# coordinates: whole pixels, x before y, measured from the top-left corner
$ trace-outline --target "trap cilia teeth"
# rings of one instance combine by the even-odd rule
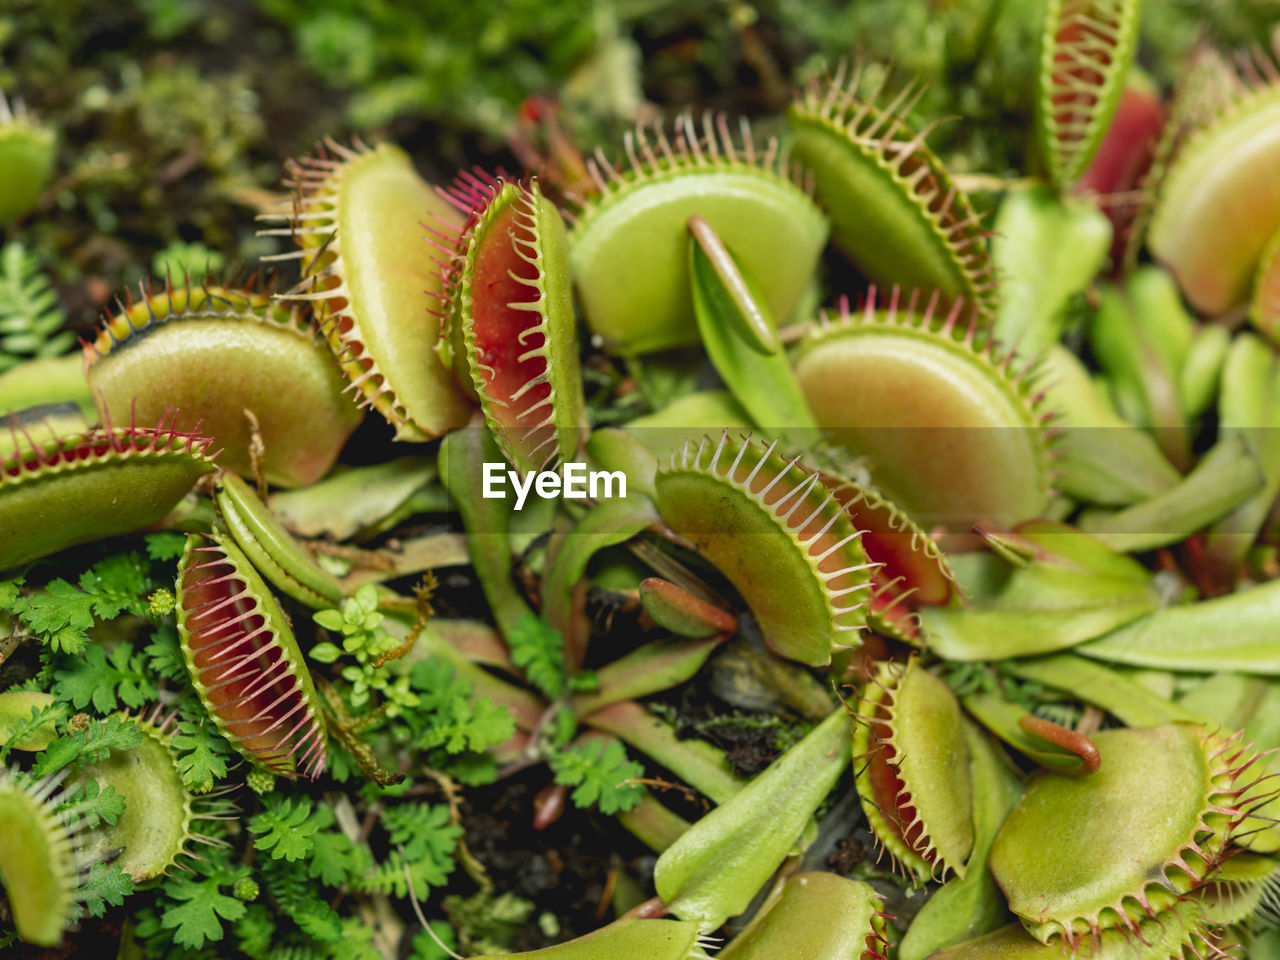
[[[143,286],[139,302],[129,300],[105,320],[95,340],[84,347],[87,384],[104,406],[103,416],[151,420],[176,407],[181,413],[172,426],[192,430],[197,422],[220,450],[219,465],[245,475],[253,475],[251,448],[256,436],[265,447],[260,466],[268,482],[284,486],[303,486],[314,482],[330,471],[344,442],[361,420],[361,411],[342,394],[342,377],[306,314],[271,300],[271,285],[250,283],[245,288],[209,283],[193,285],[190,279],[177,289],[167,278],[161,291]]]
[[[293,203],[263,232],[302,278],[288,289],[231,279],[146,286],[111,313],[83,355],[101,426],[65,409],[14,410],[0,462],[0,593],[12,597],[0,671],[30,669],[19,709],[0,715],[0,869],[17,935],[55,946],[74,919],[93,855],[157,894],[127,926],[142,955],[183,918],[181,869],[218,898],[206,949],[261,953],[251,935],[306,890],[324,889],[271,949],[355,948],[367,916],[437,909],[490,854],[467,823],[488,780],[540,776],[535,825],[592,802],[659,855],[654,880],[666,901],[628,902],[532,957],[691,960],[720,954],[732,960],[1066,957],[1180,960],[1238,949],[1268,960],[1264,908],[1276,881],[1273,752],[1280,744],[1275,628],[1277,527],[1258,501],[1280,487],[1280,457],[1266,442],[1247,449],[1230,486],[1203,482],[1212,442],[1273,414],[1280,366],[1262,338],[1227,331],[1245,317],[1276,341],[1280,216],[1275,191],[1277,68],[1259,53],[1235,72],[1207,59],[1185,84],[1131,220],[1141,226],[1111,245],[1151,254],[1142,272],[1192,309],[1161,383],[1187,414],[1185,461],[1164,463],[1157,422],[1129,422],[1122,398],[1149,366],[1119,349],[1080,359],[1076,389],[1161,457],[1156,483],[1053,485],[1055,446],[1045,369],[1017,337],[1023,304],[1071,327],[1100,323],[1091,285],[1135,273],[1053,240],[1059,225],[1099,211],[1097,156],[1138,146],[1111,141],[1140,33],[1132,0],[1051,0],[1042,12],[1026,149],[1036,197],[992,251],[986,216],[1026,178],[951,175],[936,148],[949,134],[921,115],[921,83],[895,87],[880,67],[840,68],[807,86],[771,128],[712,113],[647,124],[583,162],[574,197],[551,170],[493,177],[476,169],[439,190],[393,145],[326,145],[288,167]],[[118,705],[77,673],[58,614],[113,622],[95,567],[58,578],[59,551],[154,526],[166,531],[116,551],[145,572],[148,620],[176,619],[172,651],[112,622],[84,628],[115,677],[152,679],[164,708],[135,719],[141,742],[42,781],[21,772],[49,762],[65,700],[119,722]],[[512,508],[459,481],[442,454],[531,473],[581,458],[626,473],[630,496]],[[1230,597],[1190,602],[1221,524],[1241,509],[1259,518],[1230,559]],[[1183,540],[1127,556],[1102,535],[1133,514],[1164,521],[1190,511]],[[687,741],[646,702],[683,703],[708,688],[729,705]],[[59,805],[90,784],[125,799],[124,814],[90,831]],[[855,836],[865,822],[886,870],[852,864],[852,843],[818,856],[824,839]],[[203,737],[248,761],[190,776]],[[247,827],[200,826],[201,817],[240,819],[220,791],[244,781]],[[781,730],[758,766],[735,740],[730,721],[751,734]],[[174,597],[146,580],[178,542]],[[431,619],[435,598],[476,620]],[[911,886],[912,921],[885,917]],[[10,659],[10,646],[43,642],[39,656]],[[497,956],[497,947],[473,941],[459,952]],[[871,886],[821,866],[870,874]]]
[[[0,810],[5,828],[0,834],[0,882],[6,895],[18,935],[28,942],[45,946],[56,945],[76,912],[78,875],[89,864],[78,848],[86,823],[75,808],[65,811],[60,810],[70,793],[64,788],[65,772],[37,780],[0,766]]]
[[[465,425],[472,407],[432,352],[439,329],[434,297],[442,292],[439,272],[423,249],[423,224],[461,222],[461,215],[416,174],[406,154],[390,145],[344,147],[328,140],[313,156],[293,161],[289,167],[294,194],[292,214],[279,216],[289,225],[263,230],[264,234],[292,237],[300,249],[271,259],[300,261],[304,277],[286,299],[312,304],[319,325],[361,407],[373,407],[393,424],[399,439],[422,441]]]
[[[571,459],[579,445],[585,419],[568,262],[568,242],[563,220],[534,178],[526,183],[512,183],[464,173],[444,195],[468,217],[460,230],[442,218],[436,230],[439,242],[442,298],[439,354],[467,391],[479,400],[486,422],[509,460],[520,469],[541,468],[556,460]]]
[[[715,442],[705,439],[696,446],[688,444],[658,468],[655,484],[658,510],[668,525],[730,580],[752,610],[770,647],[782,656],[812,665],[828,664],[834,647],[858,645],[873,566],[859,543],[860,536],[834,494],[823,487],[819,473],[800,466],[800,457],[786,458],[776,450],[779,445],[732,439],[727,431]]]
[[[815,197],[831,221],[832,239],[872,284],[936,291],[946,305],[967,300],[984,317],[993,311],[995,299],[995,276],[986,245],[987,236],[970,202],[926,144],[928,128],[918,134],[907,125],[907,116],[921,90],[908,85],[890,98],[883,91],[883,80],[864,98],[862,69],[846,70],[843,64],[833,77],[813,82],[796,100],[788,114],[795,158],[813,178]]]
[[[112,789],[125,800],[124,812],[111,823],[103,823],[82,836],[81,851],[86,856],[108,859],[137,882],[149,881],[180,866],[183,858],[199,857],[198,847],[224,843],[198,831],[199,821],[225,818],[236,809],[225,798],[196,796],[185,784],[178,768],[179,754],[171,743],[176,729],[176,713],[158,705],[145,714],[130,718],[142,734],[138,745],[128,750],[112,751],[107,757],[81,766],[67,786],[74,787],[96,782],[100,791]]]
[[[1138,935],[1140,920],[1157,919],[1183,897],[1213,881],[1229,858],[1239,852],[1232,845],[1260,824],[1253,821],[1253,809],[1273,795],[1276,787],[1256,771],[1257,755],[1238,733],[1225,735],[1183,722],[1151,727],[1102,731],[1092,735],[1102,757],[1098,772],[1082,778],[1044,771],[1030,783],[998,835],[991,851],[991,871],[1013,910],[1034,937],[1045,943],[1058,937],[1071,949],[1105,929],[1122,928]]]
[[[199,479],[214,469],[210,438],[198,434],[176,429],[177,410],[164,413],[154,427],[100,427],[81,432],[32,437],[20,417],[10,414],[8,425],[13,447],[0,460],[0,568],[12,568],[68,547],[126,533],[164,519]]]
[[[741,262],[774,317],[784,320],[792,314],[813,275],[828,234],[827,222],[809,195],[803,176],[774,139],[760,146],[746,121],[736,133],[724,116],[706,115],[700,124],[687,114],[677,122],[674,134],[641,126],[625,138],[622,162],[611,162],[601,150],[588,164],[594,191],[580,198],[571,216],[569,263],[587,327],[611,350],[623,354],[643,354],[697,342],[698,330],[689,296],[688,221],[699,215]]]
[[[874,484],[919,523],[963,531],[983,519],[1003,525],[1041,514],[1050,499],[1050,448],[1043,394],[1033,386],[1032,365],[979,331],[976,317],[958,300],[944,311],[937,296],[905,295],[896,286],[883,301],[873,287],[859,310],[845,302],[810,327],[795,357],[795,374],[809,406],[830,442],[866,457]]]
[[[905,665],[885,662],[864,689],[858,706],[859,724],[853,739],[856,787],[873,834],[893,863],[917,883],[951,873],[963,880],[974,842],[969,754],[961,721],[960,705],[947,686],[913,659]]]
[[[328,734],[320,703],[308,668],[287,619],[261,577],[229,536],[215,533],[210,535],[193,534],[188,538],[178,576],[176,607],[182,650],[193,688],[221,733],[253,765],[272,774],[292,778],[301,775],[315,780],[325,768]]]

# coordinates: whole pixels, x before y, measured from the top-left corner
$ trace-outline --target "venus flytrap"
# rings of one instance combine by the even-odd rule
[[[283,526],[244,481],[234,474],[219,474],[215,499],[222,520],[239,546],[263,575],[278,589],[309,607],[318,608],[339,602],[344,594],[341,586],[319,566],[306,550]]]
[[[857,717],[859,724],[853,738],[853,757],[857,768],[856,787],[871,828],[895,865],[919,884],[926,878],[951,874],[963,880],[974,845],[972,814],[973,796],[969,753],[959,705],[944,683],[912,659],[904,666],[884,663],[861,693]]]
[[[717,955],[724,960],[783,960],[800,955],[817,960],[881,960],[888,944],[883,933],[884,920],[878,909],[878,896],[868,884],[824,872],[800,872],[787,878],[779,894],[754,919],[751,925],[726,945]]]
[[[660,625],[681,636],[696,638],[704,638],[733,632],[737,626],[736,620],[729,613],[670,582],[656,577],[650,577],[640,584],[639,595],[646,612]]]
[[[52,169],[55,153],[56,139],[52,130],[39,124],[26,109],[21,100],[16,100],[12,103],[0,91],[0,177],[6,184],[4,196],[0,203],[0,224],[5,224],[28,213],[36,206]]]
[[[390,145],[343,147],[329,140],[316,155],[292,162],[290,168],[296,208],[286,227],[264,231],[293,238],[301,249],[275,258],[300,260],[305,278],[290,298],[315,305],[318,323],[350,386],[364,406],[372,406],[392,422],[400,439],[424,441],[464,425],[469,415],[469,404],[432,352],[439,324],[431,311],[433,294],[441,294],[440,276],[428,257],[409,257],[407,251],[420,249],[422,224],[455,223],[462,218],[417,175],[404,152]],[[394,283],[386,284],[383,270],[389,262],[399,262]]]
[[[309,315],[273,302],[271,287],[238,289],[234,284],[195,283],[189,278],[176,288],[170,278],[158,293],[150,284],[140,287],[140,301],[123,303],[115,315],[107,317],[94,342],[84,346],[86,381],[104,406],[103,414],[119,421],[129,417],[156,418],[177,407],[174,426],[192,430],[200,422],[221,451],[220,466],[251,477],[256,469],[250,449],[257,436],[263,446],[259,467],[270,482],[284,486],[302,486],[321,478],[332,466],[342,446],[363,415],[342,393],[342,376],[319,340]],[[288,381],[291,390],[282,395],[276,385]]]
[[[9,429],[15,439],[13,451],[0,458],[0,569],[8,569],[74,545],[128,532],[162,520],[200,477],[214,469],[209,437],[177,429],[175,410],[163,415],[154,427],[104,427],[44,440],[33,440],[11,419]],[[101,510],[102,498],[109,490],[115,498],[115,510]]]
[[[442,220],[436,233],[442,239],[441,282],[444,306],[439,344],[442,360],[456,370],[466,389],[479,400],[487,423],[508,459],[518,467],[543,467],[573,458],[584,422],[583,401],[568,263],[569,248],[563,219],[535,179],[519,185],[463,173],[445,195],[468,219],[459,230]]]
[[[124,799],[124,813],[86,836],[82,849],[87,855],[104,856],[111,850],[124,851],[111,862],[137,882],[153,879],[195,855],[196,844],[209,846],[219,842],[202,833],[198,827],[234,810],[226,800],[197,798],[185,784],[178,765],[180,758],[173,736],[178,732],[174,714],[159,707],[134,721],[143,734],[137,746],[127,751],[112,751],[108,757],[81,766],[69,786],[92,783],[112,789]]]
[[[857,631],[863,622],[862,597],[869,588],[869,564],[858,541],[858,534],[835,498],[822,487],[818,475],[777,453],[778,441],[766,446],[731,439],[727,432],[715,443],[706,438],[695,448],[688,445],[659,470],[656,483],[659,511],[671,528],[722,570],[751,606],[772,649],[786,657],[813,665],[826,664],[836,644],[857,646]],[[765,541],[779,546],[765,549]]]
[[[980,221],[964,192],[957,188],[944,166],[925,143],[931,127],[917,134],[906,121],[918,91],[908,85],[891,97],[879,84],[866,99],[862,96],[863,74],[860,66],[850,71],[843,62],[834,75],[814,82],[797,97],[788,113],[795,156],[813,177],[815,196],[832,223],[832,239],[874,285],[940,292],[943,309],[967,300],[983,318],[990,314],[995,302],[995,280]]]
[[[1039,85],[1036,98],[1038,147],[1054,184],[1064,191],[1085,171],[1103,139],[1124,91],[1126,74],[1136,53],[1140,6],[1139,0],[1051,0],[1047,7],[1040,54]]]
[[[1136,931],[1112,929],[1101,931],[1096,940],[1080,944],[1075,956],[1093,960],[1123,960],[1134,956],[1133,944],[1138,936],[1145,945],[1139,956],[1153,960],[1177,960],[1191,950],[1210,955],[1215,951],[1230,947],[1217,927],[1202,919],[1202,906],[1193,900],[1167,911],[1163,911],[1160,917],[1144,919],[1136,924]],[[988,934],[950,946],[932,955],[938,960],[1049,960],[1062,955],[1062,947],[1058,943],[1044,944],[1032,937],[1016,922]]]
[[[188,538],[178,576],[178,626],[182,640],[182,653],[194,687],[219,730],[248,761],[278,775],[292,777],[302,773],[314,779],[324,769],[327,737],[320,702],[307,667],[290,626],[264,582],[229,537],[192,535]]]
[[[1136,933],[1137,920],[1174,908],[1178,897],[1202,885],[1227,854],[1235,832],[1244,832],[1251,806],[1266,789],[1249,770],[1254,758],[1238,736],[1224,737],[1189,724],[1169,724],[1148,728],[1107,731],[1094,735],[1103,757],[1099,772],[1082,778],[1042,772],[1032,783],[996,838],[991,855],[992,872],[1030,933],[1045,944],[1058,935],[1068,947],[1105,929],[1126,927]],[[1082,842],[1113,864],[1102,881],[1094,872],[1094,863],[1083,869],[1068,862]],[[1030,830],[1038,837],[1040,856],[1030,857],[1016,848]],[[1109,840],[1095,848],[1090,841],[1104,832]],[[1133,804],[1136,790],[1145,798],[1141,804]],[[1080,883],[1087,874],[1094,882]]]
[[[1280,192],[1263,171],[1274,169],[1280,145],[1275,119],[1280,109],[1280,85],[1264,71],[1248,77],[1204,123],[1192,125],[1192,132],[1179,147],[1161,185],[1161,194],[1154,208],[1148,244],[1153,254],[1175,274],[1184,293],[1197,309],[1213,317],[1247,302],[1256,266],[1280,220]],[[1232,218],[1226,212],[1238,208],[1244,215]]]
[[[43,780],[17,779],[8,769],[0,768],[0,809],[5,815],[6,829],[0,842],[0,883],[8,896],[18,934],[25,940],[40,945],[57,944],[73,912],[78,867],[76,847],[77,833],[74,823],[69,827],[57,811],[62,795],[57,791],[64,778],[60,776]]]
[[[899,960],[919,960],[936,955],[935,950],[996,929],[1008,916],[1007,908],[988,866],[990,849],[1003,823],[1021,795],[1024,786],[1003,751],[972,722],[964,722],[963,727],[968,749],[973,796],[974,845],[964,877],[952,877],[927,901],[897,945]]]
[[[870,459],[872,481],[919,523],[965,530],[982,519],[1011,524],[1042,514],[1050,498],[1048,438],[1043,428],[1050,415],[1030,377],[1030,365],[977,330],[980,317],[958,300],[948,307],[938,293],[894,288],[885,295],[872,290],[860,309],[845,301],[808,330],[795,359],[797,380],[828,441]]]
[[[672,131],[640,127],[624,141],[626,163],[617,168],[602,155],[588,163],[594,191],[583,200],[570,233],[570,264],[589,328],[613,350],[623,354],[647,353],[697,341],[693,305],[689,298],[687,222],[691,216],[701,217],[736,255],[757,286],[770,313],[782,322],[790,317],[815,268],[828,231],[827,222],[797,180],[804,183],[775,139],[759,145],[744,119],[740,133],[733,132],[727,117],[707,114],[700,123],[686,114]]]
[[[727,960],[1036,957],[1178,960],[1250,939],[1256,960],[1276,838],[1272,781],[1280,738],[1271,449],[1254,435],[1270,422],[1271,349],[1228,327],[1247,311],[1267,335],[1276,220],[1268,169],[1277,68],[1258,54],[1237,73],[1201,55],[1180,92],[1125,243],[1138,251],[1151,206],[1150,252],[1168,268],[1120,266],[1093,303],[1110,231],[1104,217],[1138,152],[1121,95],[1137,44],[1138,4],[1124,0],[1053,0],[1040,27],[1035,145],[1049,181],[951,175],[927,145],[914,88],[886,97],[878,66],[815,82],[789,110],[787,151],[716,115],[624,139],[621,166],[598,154],[563,212],[542,180],[466,174],[442,197],[395,146],[333,147],[291,165],[296,200],[285,229],[304,277],[279,303],[264,289],[168,283],[110,317],[87,356],[106,412],[166,410],[156,429],[94,425],[86,384],[58,361],[24,363],[0,381],[0,404],[78,402],[79,408],[15,416],[0,471],[0,736],[3,878],[18,934],[72,953],[100,928],[67,926],[150,883],[110,925],[126,953],[373,960],[406,952],[410,912],[446,910],[467,953],[496,954],[536,908],[543,943],[564,920],[582,935],[523,955],[551,960],[708,957],[711,932],[772,888],[723,953]],[[657,853],[657,899],[614,922],[497,892],[521,831],[490,837],[492,818],[518,821],[524,793],[559,890],[575,887],[577,860],[607,853],[615,891],[644,881],[611,834],[610,816]],[[926,888],[915,920],[892,929],[867,885],[823,871],[816,841],[857,836],[864,820],[904,878],[854,859],[848,842],[830,860],[896,897],[908,883]],[[0,329],[25,355],[60,343],[24,251],[4,248],[34,321]],[[141,539],[156,564],[182,558],[176,576],[109,545],[64,579],[49,554],[154,524],[175,529]],[[1006,192],[993,244],[962,186]],[[570,808],[590,809],[600,851],[556,850],[559,836],[585,836]],[[449,618],[429,621],[431,588],[403,593],[407,577],[449,566],[435,597]],[[387,420],[343,453],[363,406]],[[856,717],[834,705],[832,682],[857,687]],[[240,785],[243,814],[200,797]],[[852,793],[814,817],[852,762]],[[851,263],[817,270],[829,234]],[[124,717],[157,697],[179,714]],[[392,451],[388,435],[439,449]],[[306,656],[293,632],[311,619]],[[624,915],[641,894],[613,898]]]

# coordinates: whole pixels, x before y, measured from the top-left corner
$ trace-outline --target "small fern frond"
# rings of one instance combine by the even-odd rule
[[[11,368],[26,359],[58,356],[70,350],[75,340],[69,331],[62,331],[64,316],[37,254],[14,242],[0,248],[0,372]]]

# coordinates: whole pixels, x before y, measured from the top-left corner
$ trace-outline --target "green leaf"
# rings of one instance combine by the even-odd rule
[[[100,644],[91,645],[81,656],[69,659],[66,666],[54,671],[55,682],[52,691],[58,698],[69,702],[77,709],[83,709],[91,703],[99,713],[108,713],[116,709],[119,701],[135,710],[157,695],[157,689],[144,669],[144,655],[135,653],[128,644],[120,643],[108,654]]]
[[[787,424],[785,436],[796,447],[812,445],[818,438],[817,426],[785,352],[779,348],[774,322],[754,281],[744,273],[740,262],[700,217],[690,221],[689,261],[694,309],[698,328],[711,362],[729,389],[758,426],[772,428]]]
[[[311,650],[310,658],[318,662],[327,664],[335,662],[341,654],[341,650],[333,643],[323,642],[315,645]]]
[[[383,824],[393,845],[404,846],[406,856],[412,863],[426,858],[431,860],[447,873],[457,841],[463,832],[460,826],[451,823],[449,809],[445,804],[431,805],[423,803],[410,803],[400,805],[387,810],[383,817]]]
[[[572,693],[594,693],[600,689],[600,680],[595,670],[585,669],[579,671],[569,678],[569,687]]]
[[[301,864],[293,865],[283,860],[268,860],[261,865],[261,874],[270,895],[281,913],[292,918],[304,932],[315,939],[330,942],[338,940],[341,936],[340,919],[315,892],[315,885],[308,877],[306,868]]]
[[[90,643],[86,631],[94,625],[93,610],[95,598],[60,578],[52,581],[41,591],[13,601],[9,607],[31,631],[39,636],[55,650],[73,655],[81,653]]]
[[[338,941],[342,935],[341,918],[324,901],[313,899],[296,905],[291,914],[292,918],[302,931],[315,939],[327,942]]]
[[[166,624],[157,628],[152,637],[151,641],[144,649],[150,671],[167,680],[188,682],[188,673],[176,630],[172,627]]]
[[[317,811],[312,821],[319,828],[313,839],[312,855],[308,865],[308,874],[329,886],[339,886],[348,882],[368,868],[368,849],[363,847],[356,847],[350,839],[339,830],[330,829],[336,821],[332,808],[323,805]]]
[[[234,932],[242,952],[254,958],[267,957],[270,953],[273,942],[277,939],[276,924],[272,911],[262,903],[251,903],[246,906],[246,914],[234,924]]]
[[[182,555],[186,540],[186,534],[165,531],[148,534],[144,537],[148,554],[153,560],[162,561],[170,561],[178,559]]]
[[[126,896],[133,892],[133,880],[117,863],[109,866],[99,862],[92,865],[77,891],[77,896],[82,900],[86,913],[92,917],[103,917],[107,906],[120,906]]]
[[[358,589],[352,598],[357,606],[363,609],[364,613],[372,613],[378,609],[378,596],[376,588],[371,584],[365,584]]]
[[[343,917],[341,923],[341,937],[332,948],[331,960],[382,960],[383,954],[373,946],[373,929],[361,919],[356,917]]]
[[[451,950],[456,946],[456,939],[451,927],[444,921],[437,920],[428,922],[435,935],[434,939],[425,929],[414,935],[412,942],[412,951],[409,960],[450,960],[450,955],[440,946],[441,942],[444,947]]]
[[[91,720],[85,729],[73,732],[56,740],[43,752],[36,757],[31,772],[32,776],[38,778],[54,773],[72,764],[83,762],[94,762],[107,756],[111,751],[132,749],[141,742],[142,733],[133,720],[113,715],[101,720]]]
[[[453,666],[440,656],[433,656],[413,664],[410,671],[411,685],[420,696],[420,708],[425,711],[434,711],[442,709],[452,701],[469,697],[473,686],[466,678],[459,675]]]
[[[341,632],[346,622],[341,611],[329,609],[316,612],[313,616],[313,620],[322,627],[330,631]]]
[[[1073,294],[1086,290],[1105,262],[1112,237],[1111,224],[1094,203],[1075,197],[1063,197],[1047,185],[1039,184],[1007,193],[1000,207],[991,246],[993,258],[1002,275],[1001,300],[992,331],[1000,343],[1018,346],[1024,357],[1034,356],[1056,342],[1063,334],[1067,303]]]
[[[643,766],[628,759],[625,749],[619,741],[611,740],[607,747],[597,738],[586,743],[552,755],[550,762],[557,783],[577,787],[570,796],[577,807],[585,809],[596,803],[604,814],[611,814],[632,809],[641,801],[642,787],[636,783],[624,783],[643,776]]]
[[[0,580],[0,609],[10,610],[20,594],[20,589],[25,581],[24,577],[19,576],[6,580]]]
[[[50,357],[65,353],[74,343],[72,333],[60,332],[65,319],[58,306],[56,294],[42,268],[39,256],[27,250],[20,242],[10,242],[0,249],[0,332],[6,334],[0,347],[0,371],[9,368],[20,358],[3,354],[24,354],[34,357]]]
[[[111,785],[104,786],[97,780],[90,780],[72,790],[60,809],[65,810],[75,807],[80,815],[84,817],[87,829],[95,829],[101,821],[113,826],[125,810],[125,798]]]
[[[526,613],[515,622],[507,637],[513,662],[524,669],[527,679],[553,700],[563,692],[565,682],[565,664],[563,652],[563,639],[559,632],[546,621],[532,613]]]
[[[818,807],[848,767],[853,722],[842,706],[751,782],[683,833],[659,858],[654,874],[657,892],[681,920],[697,919],[708,927],[719,926],[729,917],[741,913],[779,866]]]
[[[515,732],[514,719],[508,709],[484,698],[478,698],[473,702],[462,699],[453,701],[446,712],[427,732],[421,742],[424,747],[431,748],[441,746],[450,754],[460,753],[465,750],[480,751],[509,739]]]
[[[266,809],[249,820],[249,832],[262,835],[254,843],[255,849],[268,851],[273,859],[283,859],[290,862],[296,861],[309,854],[313,846],[312,838],[319,828],[316,821],[309,820],[312,808],[310,799],[303,797],[281,799],[273,795],[266,798]]]
[[[318,832],[313,839],[313,852],[309,867],[312,876],[329,886],[339,886],[348,882],[367,867],[366,852],[363,848],[357,848],[346,835],[336,831]]]
[[[178,753],[176,765],[187,787],[196,793],[205,793],[211,790],[216,780],[222,779],[227,773],[227,763],[231,753],[230,747],[212,724],[182,720],[169,745]]]
[[[149,569],[142,557],[136,551],[108,557],[80,575],[79,586],[94,597],[93,610],[98,617],[105,620],[112,619],[125,611],[137,615],[146,614],[147,573]]]
[[[451,857],[443,864],[431,858],[415,861],[403,859],[398,851],[392,851],[385,862],[374,868],[357,882],[358,888],[367,892],[376,892],[407,899],[411,880],[415,896],[421,900],[427,898],[431,888],[444,886],[455,864]]]
[[[447,761],[442,771],[466,786],[480,786],[493,783],[497,780],[498,769],[497,760],[488,753],[474,753],[470,752],[457,755]]]
[[[208,941],[220,941],[224,934],[220,919],[235,921],[245,915],[246,907],[241,901],[221,893],[215,881],[178,880],[166,883],[164,889],[169,898],[185,902],[165,909],[161,916],[162,927],[175,930],[174,943],[198,950]]]

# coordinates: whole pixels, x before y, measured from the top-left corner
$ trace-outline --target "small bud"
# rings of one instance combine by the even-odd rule
[[[257,795],[263,795],[271,791],[274,787],[276,776],[264,770],[258,769],[254,769],[247,774],[246,779],[247,784]]]
[[[174,611],[175,601],[172,591],[162,587],[153,592],[148,599],[148,611],[151,617],[158,618],[169,616]]]

